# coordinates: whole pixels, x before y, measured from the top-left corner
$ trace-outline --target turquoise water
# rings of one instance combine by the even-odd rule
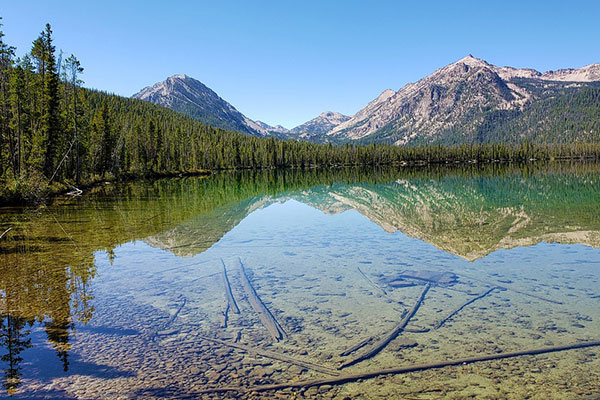
[[[591,398],[600,392],[598,347],[385,376],[337,385],[328,384],[305,389],[284,389],[255,393],[245,391],[264,384],[294,382],[470,357],[600,340],[600,179],[595,166],[549,166],[532,172],[520,169],[362,172],[226,174],[210,177],[108,185],[76,199],[61,199],[42,209],[3,209],[0,227],[14,227],[2,245],[2,346],[5,394],[18,398],[419,398]],[[428,283],[430,288],[407,326],[374,356],[342,369],[337,369],[369,350],[405,318]],[[284,330],[280,341],[269,328],[269,317]],[[224,266],[238,313],[228,299],[223,273]],[[341,353],[369,337],[372,341],[347,356]],[[226,387],[237,391],[211,394],[202,391]],[[241,263],[260,304],[245,283]]]

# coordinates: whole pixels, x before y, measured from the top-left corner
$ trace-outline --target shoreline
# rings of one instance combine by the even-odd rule
[[[11,194],[5,194],[10,191],[6,186],[17,183],[14,181],[10,183],[0,182],[0,208],[14,206],[30,206],[44,204],[73,192],[86,191],[105,183],[120,182],[128,182],[146,180],[155,180],[169,178],[200,176],[210,176],[220,172],[241,171],[291,170],[337,169],[344,168],[397,168],[458,167],[464,166],[516,164],[525,165],[532,165],[540,163],[555,163],[569,162],[584,163],[588,162],[595,163],[600,162],[596,157],[572,156],[574,157],[560,157],[548,159],[511,160],[450,160],[430,161],[424,160],[408,162],[399,162],[379,164],[335,164],[324,166],[315,165],[309,166],[266,167],[230,168],[210,169],[194,171],[154,172],[140,174],[136,173],[128,173],[116,176],[93,177],[76,187],[72,182],[58,182],[34,187],[38,192],[24,192],[18,190]],[[32,183],[31,182],[25,182],[25,186]]]

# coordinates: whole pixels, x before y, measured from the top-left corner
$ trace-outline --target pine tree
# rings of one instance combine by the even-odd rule
[[[49,178],[53,175],[59,156],[59,151],[61,147],[61,134],[59,102],[59,82],[55,54],[55,48],[52,43],[52,31],[50,25],[46,23],[46,29],[41,34],[42,41],[44,48],[44,56],[45,73],[43,83],[42,106],[43,112],[41,124],[42,134],[45,140],[46,148],[44,165],[43,170],[45,175]]]
[[[6,44],[4,40],[4,34],[2,30],[3,25],[1,22],[2,17],[0,17],[0,176],[4,175],[5,168],[5,164],[4,160],[11,157],[14,140],[11,136],[9,126],[10,117],[9,90],[9,78],[13,60],[15,48]]]
[[[67,107],[71,109],[70,115],[68,118],[72,123],[75,146],[75,169],[76,183],[79,184],[81,180],[81,158],[80,149],[79,126],[78,121],[81,117],[81,113],[78,104],[78,88],[84,82],[78,77],[84,70],[80,63],[72,53],[71,56],[65,60],[64,67],[63,69],[66,76],[66,80],[70,86],[71,92],[70,98],[71,100]]]

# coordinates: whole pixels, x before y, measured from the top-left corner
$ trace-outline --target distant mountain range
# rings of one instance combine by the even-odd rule
[[[309,121],[293,129],[288,129],[280,125],[273,126],[261,121],[253,121],[241,113],[233,106],[201,82],[184,74],[178,74],[170,77],[164,81],[145,88],[131,97],[148,101],[188,115],[208,125],[258,136],[278,136],[285,137],[306,135],[310,137],[315,134],[325,134],[340,123],[351,118],[336,112],[328,111]]]
[[[387,89],[351,117],[328,110],[310,121],[291,129],[249,119],[199,81],[184,75],[175,75],[162,82],[146,88],[133,96],[179,111],[210,125],[254,135],[302,139],[321,143],[330,142],[388,143],[397,145],[435,143],[447,144],[532,141],[545,142],[600,141],[600,63],[577,69],[564,69],[542,73],[535,70],[496,66],[469,55],[463,59],[439,69],[430,75],[414,83],[409,83],[397,91]]]

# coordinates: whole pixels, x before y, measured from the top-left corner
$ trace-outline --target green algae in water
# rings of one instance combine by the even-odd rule
[[[236,386],[242,387],[323,377],[324,373],[310,368],[311,363],[333,370],[348,359],[339,354],[366,337],[382,337],[397,324],[422,291],[421,282],[408,280],[411,285],[394,287],[385,282],[404,271],[449,271],[459,278],[451,285],[434,285],[404,331],[374,357],[346,369],[352,373],[494,353],[596,340],[600,331],[600,181],[597,165],[549,166],[540,170],[378,171],[373,173],[357,170],[223,174],[208,178],[191,178],[108,185],[77,199],[62,199],[42,209],[1,209],[0,228],[13,227],[0,244],[1,337],[4,393],[20,397],[110,398],[125,397],[164,398],[197,393],[209,387]],[[599,392],[600,361],[592,349],[427,371],[305,391],[303,397],[428,398],[521,398],[530,392],[541,398],[578,398]],[[245,297],[236,259],[243,258],[248,277],[263,302],[289,336],[284,341],[274,342]],[[223,283],[221,258],[225,262],[233,295],[241,314],[230,313],[227,329],[222,326],[227,299]],[[495,285],[506,287],[470,304],[437,330],[435,326],[444,316]],[[236,349],[201,339],[206,336],[257,348],[258,353]],[[268,357],[266,350],[308,363],[308,367]]]

